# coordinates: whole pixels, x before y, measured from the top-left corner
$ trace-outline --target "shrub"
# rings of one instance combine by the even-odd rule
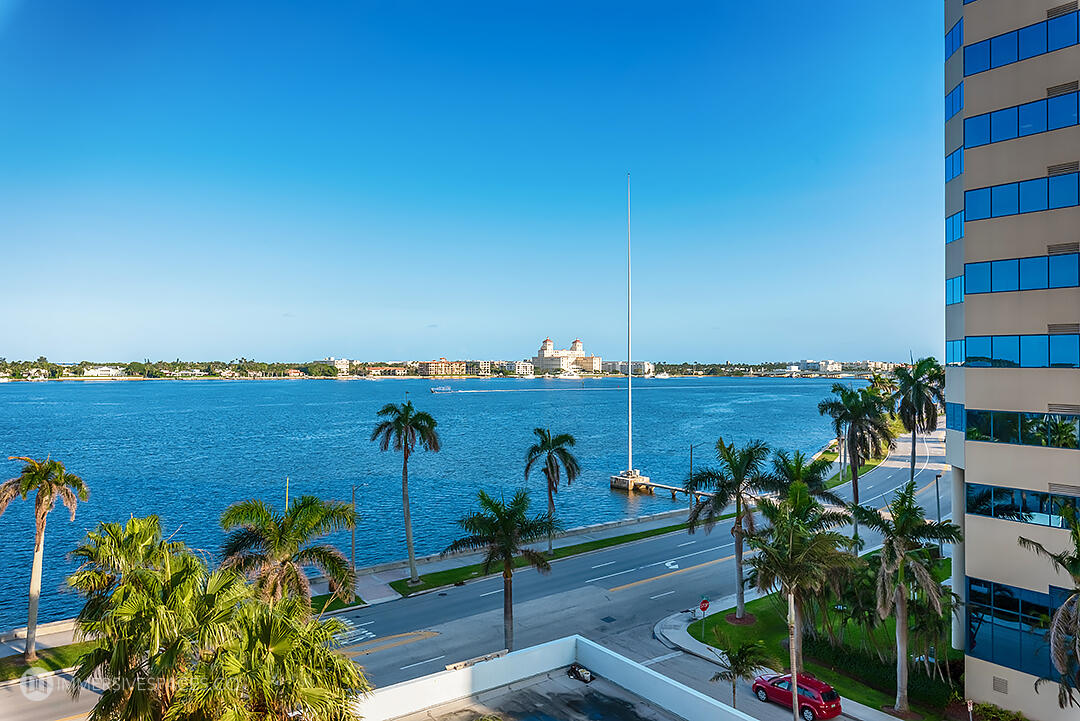
[[[825,639],[806,638],[803,645],[805,654],[820,663],[884,692],[894,692],[896,687],[896,673],[893,663],[884,663],[877,657],[851,647],[834,647]],[[948,684],[920,673],[911,673],[909,677],[908,690],[910,701],[935,708],[944,708],[950,700],[952,689]],[[986,721],[1013,721],[1004,719],[989,719]]]
[[[1020,712],[1003,709],[991,703],[976,703],[974,706],[974,716],[981,721],[1027,721],[1025,716]]]

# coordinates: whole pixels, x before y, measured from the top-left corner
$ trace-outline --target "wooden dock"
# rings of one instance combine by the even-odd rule
[[[696,501],[713,496],[713,494],[705,491],[689,491],[682,487],[653,482],[649,477],[643,476],[636,471],[610,476],[611,489],[625,490],[629,493],[642,493],[655,494],[659,490],[670,493],[672,500],[675,500],[678,494],[684,494]]]

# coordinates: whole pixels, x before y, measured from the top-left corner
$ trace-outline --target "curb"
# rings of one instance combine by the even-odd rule
[[[73,672],[78,667],[70,667],[66,668],[44,672],[40,674],[36,674],[34,678],[48,678]],[[19,678],[4,680],[6,681],[0,681],[0,688],[5,688],[18,685],[23,681],[21,675]]]

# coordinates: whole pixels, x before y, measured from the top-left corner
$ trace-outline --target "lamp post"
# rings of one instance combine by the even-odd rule
[[[940,525],[941,522],[940,493],[940,480],[942,476],[942,473],[937,473],[935,479],[935,489],[937,512],[937,520]],[[940,539],[938,544],[939,552],[939,558],[942,554],[942,544]]]
[[[691,443],[689,447],[689,479],[693,479],[693,452],[694,448],[703,444],[703,442],[695,444]],[[693,509],[696,499],[696,495],[692,493],[689,493],[691,510]]]
[[[356,507],[355,494],[356,488],[356,484],[352,484],[351,489],[352,498],[351,501],[353,517],[353,521],[351,535],[351,564],[354,577],[356,572],[356,531],[355,527]]]

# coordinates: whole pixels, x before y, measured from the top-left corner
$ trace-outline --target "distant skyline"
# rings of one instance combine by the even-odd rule
[[[0,153],[0,234],[6,270],[0,356],[64,361],[148,358],[298,360],[334,356],[360,359],[523,358],[550,335],[563,348],[577,336],[590,351],[616,360],[625,350],[625,173],[634,174],[635,359],[714,362],[816,358],[902,360],[932,353],[942,359],[943,36],[940,6],[859,2],[746,4],[625,2],[517,4],[281,3],[0,2]]]

